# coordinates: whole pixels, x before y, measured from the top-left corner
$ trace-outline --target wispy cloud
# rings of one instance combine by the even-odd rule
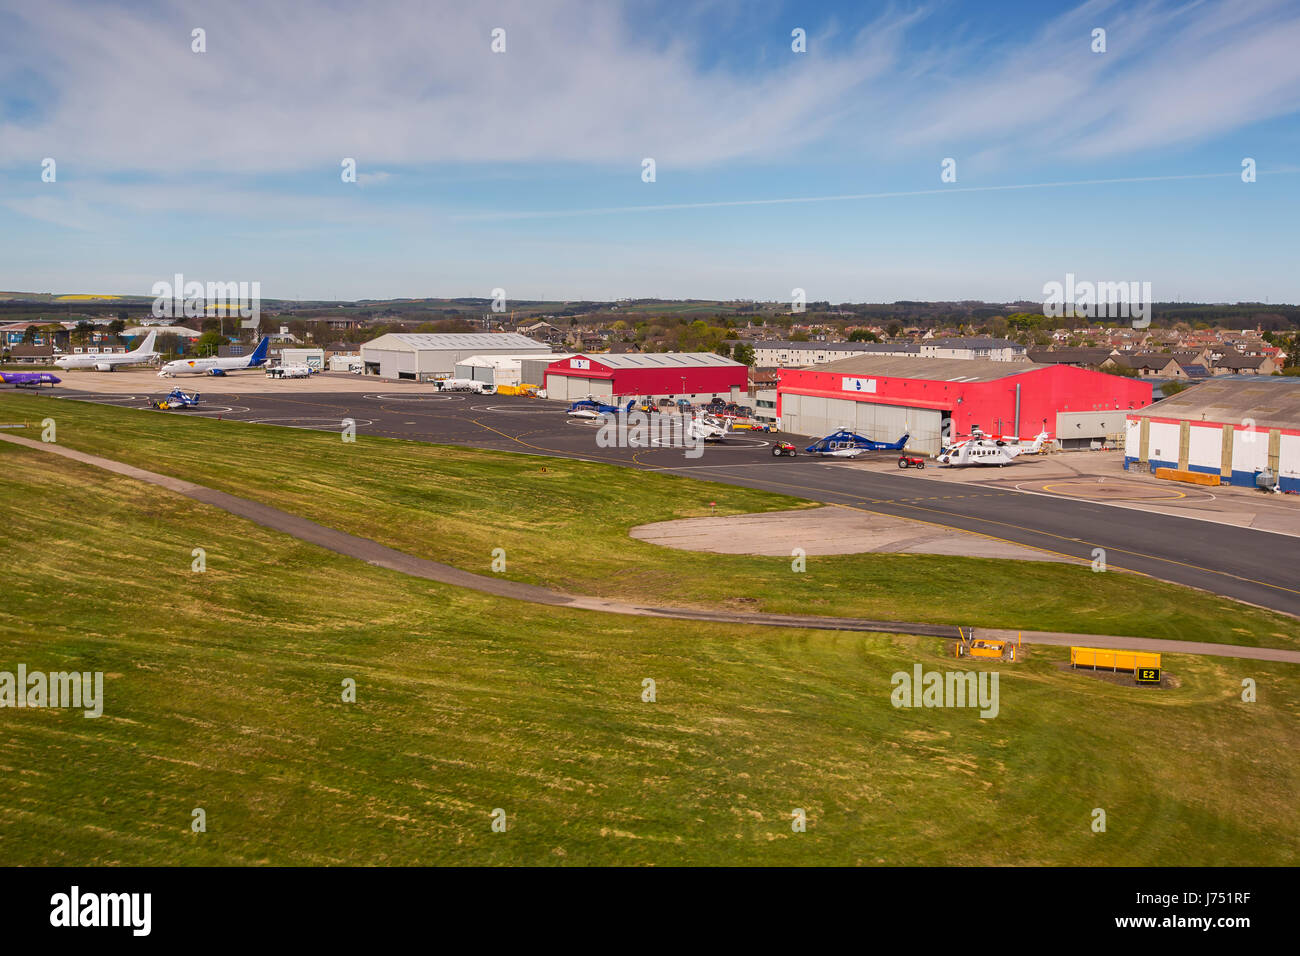
[[[1300,108],[1300,9],[1274,0],[1186,4],[1150,2],[1133,7],[1093,0],[1048,22],[1030,37],[990,45],[970,36],[918,45],[910,34],[930,16],[925,9],[885,13],[840,43],[821,42],[812,23],[809,53],[765,57],[763,70],[736,71],[710,65],[708,47],[726,40],[706,29],[684,29],[671,40],[647,41],[620,6],[574,2],[430,5],[392,0],[355,5],[238,2],[125,5],[48,0],[10,7],[8,39],[1,44],[10,77],[25,76],[24,95],[0,123],[0,163],[53,154],[85,168],[148,171],[210,170],[264,172],[335,167],[342,156],[356,156],[363,167],[450,162],[636,163],[646,154],[678,167],[705,166],[743,157],[781,158],[824,144],[878,154],[962,144],[970,151],[990,150],[1013,135],[1020,151],[1110,156],[1200,138]],[[1108,52],[1088,51],[1090,29],[1108,30]],[[507,53],[491,53],[491,30],[506,29]],[[191,29],[206,30],[207,53],[191,53]]]

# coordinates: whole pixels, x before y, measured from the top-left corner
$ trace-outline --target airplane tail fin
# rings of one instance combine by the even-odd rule
[[[144,341],[139,347],[134,350],[134,354],[139,355],[147,354],[152,352],[157,334],[157,330],[151,330],[146,337]]]
[[[255,367],[264,364],[267,360],[267,356],[269,344],[269,338],[264,336],[250,357],[249,363],[249,367]]]
[[[903,450],[906,446],[907,441],[910,437],[910,433],[905,433],[900,439],[885,447],[891,450]]]

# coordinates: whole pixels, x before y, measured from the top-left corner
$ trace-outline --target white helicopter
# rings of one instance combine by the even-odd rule
[[[940,464],[949,466],[990,465],[1005,466],[1024,453],[1036,454],[1049,439],[1047,431],[1041,431],[1029,444],[1020,444],[1018,439],[988,436],[977,426],[972,426],[971,436],[966,439],[944,446],[936,459]]]
[[[687,435],[694,439],[702,441],[719,441],[724,439],[732,433],[732,424],[730,420],[724,420],[708,414],[704,414],[690,418],[686,423]]]

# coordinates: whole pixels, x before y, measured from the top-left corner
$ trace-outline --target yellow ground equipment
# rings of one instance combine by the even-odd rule
[[[1139,683],[1159,683],[1161,679],[1161,657],[1159,653],[1117,649],[1104,649],[1072,646],[1070,650],[1071,667],[1082,667],[1117,672],[1131,672]]]

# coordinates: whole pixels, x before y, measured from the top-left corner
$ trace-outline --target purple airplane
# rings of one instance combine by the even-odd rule
[[[38,387],[44,384],[53,385],[61,383],[61,379],[50,373],[40,372],[0,372],[0,383],[13,385],[19,387]]]

